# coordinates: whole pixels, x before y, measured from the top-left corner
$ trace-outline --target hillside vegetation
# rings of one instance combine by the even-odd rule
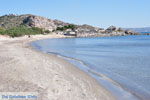
[[[26,16],[18,16],[11,14],[9,15],[5,15],[0,17],[0,27],[4,27],[2,28],[8,29],[14,27],[21,26],[19,25],[23,24],[23,20],[24,20]]]
[[[26,26],[20,25],[22,26],[19,26],[7,29],[1,28],[0,29],[0,34],[3,35],[8,35],[12,37],[17,37],[25,35],[31,35],[40,34],[44,34],[45,30],[44,32],[43,29],[42,29],[35,27],[30,28]]]
[[[62,27],[58,27],[57,26],[56,31],[64,31],[68,29],[72,29],[73,30],[77,27],[75,25],[71,24],[69,25],[67,25]]]
[[[51,33],[53,31],[61,31],[71,28],[72,30],[74,26],[70,24],[62,22],[63,21],[53,20],[52,20],[42,17],[29,14],[24,15],[20,15],[8,14],[10,15],[5,15],[0,17],[0,34],[3,35],[8,35],[12,37],[17,37],[25,35],[31,35],[38,34]]]

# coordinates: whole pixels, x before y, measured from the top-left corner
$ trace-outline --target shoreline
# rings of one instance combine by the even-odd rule
[[[0,67],[3,71],[0,71],[0,76],[2,76],[3,74],[2,80],[0,83],[1,88],[0,89],[1,92],[11,91],[14,92],[29,92],[38,91],[40,99],[39,100],[45,99],[50,100],[59,100],[57,99],[66,100],[100,100],[98,99],[105,100],[115,100],[115,97],[106,89],[102,86],[93,78],[86,73],[82,71],[78,68],[71,64],[65,60],[60,58],[55,55],[50,54],[50,55],[46,54],[34,49],[30,46],[29,45],[30,42],[35,41],[40,39],[53,38],[63,38],[63,36],[49,36],[49,38],[46,34],[45,36],[31,36],[31,38],[24,37],[12,39],[4,38],[6,39],[0,39],[1,43],[0,44],[1,47],[0,52],[1,56],[0,57],[0,63],[1,61]]]
[[[135,94],[128,90],[120,84],[110,78],[105,75],[101,73],[99,73],[95,71],[90,69],[89,67],[90,66],[86,64],[82,61],[81,60],[66,56],[63,55],[58,53],[52,52],[45,53],[44,51],[45,54],[51,55],[55,55],[55,56],[60,58],[63,59],[64,59],[68,62],[74,65],[74,67],[76,67],[80,70],[86,73],[91,77],[95,79],[96,79],[97,82],[102,86],[113,94],[113,96],[117,97],[117,100],[140,100],[138,99],[142,100],[144,99],[140,99],[141,97]],[[38,49],[38,48],[35,47],[35,49],[41,52],[43,52]]]
[[[43,47],[41,48],[46,48],[42,46],[41,43],[44,44],[45,44],[44,40],[40,40],[42,41],[38,41],[36,42],[35,40],[35,43],[33,42],[32,46],[36,48],[36,49],[40,51],[44,51],[44,53],[49,54],[51,54],[58,55],[56,56],[64,59],[68,61],[76,67],[83,71],[84,72],[85,72],[92,77],[98,81],[100,85],[101,85],[107,89],[109,91],[116,97],[117,97],[117,100],[140,100],[138,99],[143,100],[148,100],[143,98],[147,98],[145,97],[141,97],[145,95],[139,95],[137,91],[133,91],[125,87],[121,84],[115,81],[106,75],[93,70],[89,68],[91,66],[87,64],[82,61],[82,60],[74,58],[68,55],[69,56],[66,56],[62,53],[57,52],[56,54],[56,52],[52,50],[52,52],[50,52],[46,50],[50,50],[50,47],[49,49],[40,49],[39,46]],[[49,38],[50,41],[47,41],[49,44],[50,42],[52,40],[50,39]],[[60,40],[58,39],[54,39],[54,41],[56,40]],[[53,45],[57,44],[57,42],[54,44]],[[47,52],[45,52],[45,50],[47,51]],[[64,39],[59,39],[62,40]],[[53,39],[52,42],[53,44]]]

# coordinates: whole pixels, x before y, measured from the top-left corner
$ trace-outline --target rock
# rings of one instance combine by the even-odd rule
[[[54,24],[58,27],[61,27],[69,25],[69,23],[66,23],[55,19],[54,21],[53,19]]]
[[[150,33],[144,33],[144,35],[150,35]]]
[[[111,26],[107,28],[106,31],[106,32],[110,33],[111,32],[119,30],[118,29],[118,28],[114,26]]]
[[[125,34],[130,35],[138,35],[140,34],[131,30],[125,30]]]
[[[129,30],[125,30],[119,27],[120,28],[118,28],[114,26],[111,26],[105,30],[105,32],[111,34],[111,36],[118,35],[139,35],[139,33]]]
[[[37,16],[28,16],[27,18],[23,20],[23,23],[32,27],[36,27],[45,29],[46,30],[52,31],[57,28],[57,27],[53,21],[53,20],[48,19],[43,17]]]
[[[80,25],[76,26],[75,31],[77,34],[83,34],[87,33],[85,34],[90,33],[88,34],[95,33],[100,33],[103,29],[104,31],[104,29],[96,27],[94,27],[89,25],[83,24],[85,25]]]

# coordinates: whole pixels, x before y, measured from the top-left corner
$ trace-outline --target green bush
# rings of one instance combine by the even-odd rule
[[[41,28],[34,27],[30,28],[30,33],[28,33],[33,35],[36,34],[44,34],[44,30]]]
[[[46,33],[50,33],[50,31],[48,30],[43,31]]]
[[[0,27],[0,34],[3,35],[4,35],[5,29]]]
[[[0,34],[4,35],[8,35],[12,37],[17,37],[25,35],[29,35],[42,34],[44,33],[43,29],[35,27],[30,28],[26,26],[20,26],[16,27],[9,29],[6,30],[0,29]]]
[[[71,24],[61,27],[57,27],[56,31],[57,30],[62,31],[69,29],[75,30],[73,29],[75,29],[75,25]]]
[[[57,27],[57,29],[55,30],[64,31],[65,30],[64,27]]]

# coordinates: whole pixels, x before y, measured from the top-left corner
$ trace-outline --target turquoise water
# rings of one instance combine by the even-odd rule
[[[76,63],[80,67],[78,68],[83,67],[81,69],[86,69],[87,66],[88,71],[86,72],[92,72],[90,73],[97,77],[94,78],[96,78],[101,76],[105,76],[105,79],[111,83],[116,83],[115,86],[120,87],[125,91],[129,92],[133,95],[137,97],[141,100],[150,100],[150,36],[120,36],[116,37],[109,37],[87,38],[77,38],[55,39],[49,39],[37,41],[32,43],[33,46],[38,49],[46,53],[54,53],[68,58],[73,59],[77,62],[81,62],[85,66],[84,67]],[[119,98],[123,98],[119,100],[127,100],[131,99],[128,94],[123,96],[125,97],[121,97]],[[110,85],[106,85],[110,88]],[[74,63],[74,61],[71,62]],[[106,84],[105,82],[104,85]]]

